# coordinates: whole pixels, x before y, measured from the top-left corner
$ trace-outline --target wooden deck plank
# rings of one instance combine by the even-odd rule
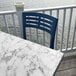
[[[74,52],[69,52],[64,54],[64,57],[57,71],[55,76],[76,76],[76,51]]]

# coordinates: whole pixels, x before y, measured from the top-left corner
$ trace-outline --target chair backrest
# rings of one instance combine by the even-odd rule
[[[57,22],[58,22],[58,19],[55,18],[49,15],[43,14],[44,13],[24,12],[22,13],[22,22],[23,22],[23,37],[24,39],[27,39],[27,37],[26,37],[26,28],[30,27],[29,28],[39,29],[39,30],[42,30],[50,34],[50,41],[49,42],[50,42],[50,44],[49,47],[53,49],[54,47],[55,32],[56,32]],[[33,35],[35,31],[34,31],[32,29],[33,33],[31,35]],[[36,31],[37,33],[38,34],[38,31]],[[37,35],[37,38],[38,38],[38,35]],[[29,31],[31,33],[31,32]],[[31,38],[31,36],[30,37]],[[28,29],[29,30],[29,29]],[[45,35],[45,34],[44,34]],[[47,36],[46,37],[47,37]],[[44,38],[44,37],[43,37]],[[38,40],[38,39],[37,40]],[[47,41],[47,40],[46,40]],[[44,45],[45,45],[45,44]]]

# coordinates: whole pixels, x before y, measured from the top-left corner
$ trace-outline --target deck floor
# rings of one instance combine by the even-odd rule
[[[64,56],[58,69],[55,76],[76,76],[76,51],[74,52],[72,54],[72,52],[65,54],[64,55]]]

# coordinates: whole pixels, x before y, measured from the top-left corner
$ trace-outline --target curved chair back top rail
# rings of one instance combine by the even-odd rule
[[[58,19],[56,19],[56,18],[46,14],[40,13],[27,12],[23,12],[22,14],[23,26],[23,38],[26,39],[27,39],[26,34],[26,28],[28,28],[26,27],[39,29],[45,31],[50,34],[51,38],[50,39],[50,48],[52,48],[53,50],[54,46],[54,42],[56,29],[57,25]]]

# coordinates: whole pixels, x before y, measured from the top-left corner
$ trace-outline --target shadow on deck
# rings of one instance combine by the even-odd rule
[[[76,76],[76,51],[72,52],[69,52],[68,54],[68,52],[64,54],[64,57],[57,71],[55,76]]]

